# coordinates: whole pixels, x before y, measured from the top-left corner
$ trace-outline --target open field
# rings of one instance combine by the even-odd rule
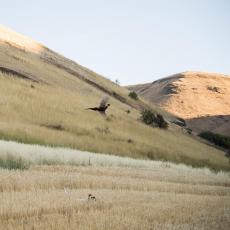
[[[1,229],[120,229],[228,229],[230,222],[230,174],[223,172],[215,173],[206,168],[200,169],[166,162],[137,160],[113,156],[96,154],[70,150],[46,148],[38,146],[28,148],[24,145],[9,143],[0,142],[0,146],[5,148],[0,154],[1,160],[8,154],[16,158],[20,157],[25,161],[31,162],[27,170],[16,170],[0,169],[0,215]],[[89,192],[96,197],[96,201],[87,199]],[[9,150],[14,147],[14,154]],[[21,153],[24,148],[25,152]]]
[[[228,229],[230,224],[230,182],[229,163],[223,152],[200,142],[171,123],[168,130],[150,127],[140,122],[140,110],[147,106],[163,114],[168,121],[176,117],[149,105],[142,99],[135,101],[128,97],[129,91],[95,73],[60,55],[32,40],[0,26],[0,229],[8,230],[41,229],[83,229],[87,230],[124,229]],[[84,108],[96,106],[104,95],[109,96],[111,105],[106,117]],[[88,200],[88,194],[95,196],[97,200]]]

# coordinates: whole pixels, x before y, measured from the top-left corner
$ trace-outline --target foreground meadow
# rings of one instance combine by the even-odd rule
[[[136,160],[127,158],[69,150],[48,148],[37,146],[32,146],[0,141],[0,156],[2,169],[0,171],[0,229],[113,229],[228,229],[230,224],[230,174],[225,172],[213,172],[206,168],[201,169],[159,161]],[[9,166],[26,165],[25,170],[8,170]],[[88,194],[95,196],[97,201],[88,200]],[[55,157],[58,161],[51,160]],[[24,150],[24,155],[20,152]]]

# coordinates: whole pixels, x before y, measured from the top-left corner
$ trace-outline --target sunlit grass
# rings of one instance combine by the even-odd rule
[[[2,104],[0,115],[0,138],[7,140],[15,140],[19,142],[55,146],[59,146],[75,148],[96,152],[126,156],[137,158],[167,160],[179,163],[182,162],[195,166],[199,166],[206,165],[215,169],[228,169],[228,161],[219,151],[198,142],[172,129],[164,130],[149,127],[138,120],[139,116],[139,112],[124,105],[111,98],[111,108],[108,112],[108,117],[104,118],[99,114],[92,111],[84,110],[88,106],[97,105],[103,95],[96,92],[92,98],[77,91],[75,93],[58,87],[53,87],[41,85],[36,85],[34,89],[30,87],[30,82],[7,77],[2,74],[0,80],[5,83],[0,85],[0,103]],[[128,107],[131,111],[131,115],[124,112]],[[51,128],[60,126],[62,130]],[[103,132],[106,128],[109,132]]]
[[[24,143],[37,144],[30,145],[0,140],[0,229],[91,229],[101,229],[228,229],[230,216],[229,174],[220,170],[229,170],[228,161],[224,156],[222,152],[198,142],[171,127],[167,130],[155,129],[141,123],[139,119],[140,113],[132,106],[139,107],[138,102],[130,101],[132,107],[110,97],[111,107],[108,112],[107,119],[92,111],[85,110],[85,108],[97,105],[104,93],[65,71],[41,60],[47,55],[60,63],[80,72],[84,78],[91,79],[111,92],[115,92],[128,100],[128,91],[117,86],[113,83],[82,67],[55,55],[44,47],[40,47],[39,55],[22,48],[15,48],[10,44],[0,44],[0,62],[12,68],[24,70],[33,75],[40,83],[36,84],[28,81],[18,79],[13,76],[0,73],[0,139],[13,140]],[[96,202],[87,200],[89,192],[96,197]],[[199,167],[208,166],[204,168],[193,168],[192,166]],[[170,163],[179,163],[183,162],[190,165]],[[86,150],[92,152],[83,152],[78,150]],[[215,168],[218,172],[207,168]],[[132,113],[126,114],[127,109]]]
[[[216,174],[207,169],[195,169],[182,165],[166,164],[162,162],[154,162],[150,168],[147,163],[140,168],[132,164],[121,167],[108,165],[111,161],[107,159],[105,166],[70,166],[66,165],[46,166],[31,166],[28,171],[0,170],[0,199],[1,205],[0,214],[1,228],[6,229],[117,229],[153,229],[179,229],[220,229],[228,229],[230,214],[229,174],[221,172]],[[89,192],[96,197],[96,201],[88,201]],[[114,161],[112,155],[107,157]]]
[[[230,173],[220,172],[214,172],[206,168],[194,168],[181,164],[159,161],[142,160],[108,155],[85,152],[63,148],[53,148],[36,145],[29,145],[12,142],[0,141],[0,199],[1,205],[0,214],[1,228],[6,229],[66,229],[143,229],[152,229],[152,225],[160,229],[180,229],[203,228],[216,229],[221,225],[223,229],[227,229],[229,216],[230,195],[229,191],[230,181]],[[89,192],[96,197],[96,201],[88,201]]]
[[[177,163],[184,162],[191,165],[199,167],[205,165],[218,170],[220,169],[229,170],[228,159],[224,157],[222,152],[201,143],[171,127],[167,131],[149,127],[140,121],[140,112],[129,105],[137,106],[141,99],[137,102],[128,97],[128,91],[105,79],[95,73],[89,71],[84,68],[58,57],[59,61],[70,68],[80,71],[88,80],[88,78],[110,91],[120,95],[128,101],[130,105],[121,102],[110,97],[111,106],[108,111],[108,116],[106,119],[99,114],[93,111],[85,110],[86,107],[96,106],[104,95],[103,92],[91,86],[78,78],[55,66],[43,62],[41,58],[45,53],[36,54],[17,49],[12,46],[0,44],[1,51],[0,60],[1,63],[12,68],[25,70],[29,73],[34,75],[41,83],[31,83],[30,81],[19,79],[14,76],[0,73],[0,138],[7,140],[14,140],[18,142],[45,145],[67,147],[101,153],[111,154],[136,158],[172,161]],[[53,53],[49,53],[54,59],[57,58]],[[43,52],[50,52],[44,48]],[[61,127],[61,129],[56,129],[52,127]],[[128,109],[130,113],[125,113]]]

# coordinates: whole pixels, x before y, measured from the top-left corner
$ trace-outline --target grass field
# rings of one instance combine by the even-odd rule
[[[96,105],[103,95],[95,91],[95,96],[90,97],[83,93],[85,89],[81,91],[77,90],[74,92],[61,88],[42,85],[36,85],[35,89],[30,87],[30,82],[23,80],[0,74],[0,101],[1,105],[0,116],[0,138],[7,140],[14,140],[25,143],[33,143],[45,145],[69,147],[83,150],[147,159],[163,159],[175,162],[183,162],[195,166],[199,166],[206,165],[212,168],[228,170],[228,161],[221,152],[213,148],[203,144],[171,128],[167,131],[149,127],[141,123],[138,119],[140,115],[138,111],[110,98],[111,108],[108,113],[108,117],[105,118],[96,113],[84,109],[88,106]],[[131,114],[125,114],[127,109],[131,109]]]
[[[89,153],[71,150],[46,148],[38,146],[31,146],[1,141],[0,160],[6,159],[6,149],[8,156],[10,153],[12,159],[30,162],[28,168],[24,170],[16,170],[0,169],[0,220],[1,224],[0,229],[121,229],[228,229],[230,222],[230,174],[223,172],[215,173],[206,168],[196,169],[181,164],[177,165],[169,162],[137,160],[113,156]],[[88,193],[96,196],[96,201],[88,200]]]
[[[125,229],[228,229],[230,225],[230,182],[229,163],[223,152],[200,142],[177,127],[170,125],[168,131],[147,126],[140,121],[140,109],[147,105],[142,99],[136,101],[128,97],[128,91],[105,78],[55,53],[34,41],[0,26],[0,220],[0,229],[8,230],[41,229],[82,229],[86,230]],[[106,117],[92,111],[84,110],[88,107],[96,106],[104,95],[109,96],[111,106]],[[160,110],[167,120],[173,119],[172,115]],[[96,200],[88,200],[88,194],[95,196]]]
[[[145,159],[170,161],[178,163],[182,162],[196,167],[205,166],[218,170],[229,170],[228,160],[221,151],[199,142],[170,125],[169,131],[147,126],[140,121],[140,108],[147,104],[141,100],[133,100],[128,97],[129,91],[119,86],[107,79],[67,59],[32,40],[1,27],[0,28],[0,65],[4,67],[0,73],[0,139],[13,140],[20,142],[54,146],[67,147],[95,152]],[[100,114],[84,109],[88,107],[97,106],[101,99],[105,95],[109,96],[111,106],[108,111],[108,115],[105,119]],[[161,111],[167,119],[171,119],[170,115]],[[4,71],[6,67],[15,72]],[[20,77],[25,75],[27,80]]]

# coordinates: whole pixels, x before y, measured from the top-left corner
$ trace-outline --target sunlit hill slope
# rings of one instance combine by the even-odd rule
[[[185,73],[176,74],[169,77],[158,80],[148,84],[139,85],[127,87],[131,90],[134,90],[140,95],[157,105],[171,113],[186,120],[187,126],[197,133],[204,131],[210,131],[230,136],[230,77],[222,74],[202,72],[183,72]]]
[[[140,109],[150,105],[142,100],[136,101],[128,97],[128,90],[117,85],[109,80],[82,66],[54,52],[33,40],[1,26],[0,32],[0,139],[14,140],[26,143],[36,143],[45,145],[69,147],[95,152],[149,159],[160,159],[184,163],[196,166],[207,166],[218,169],[229,169],[228,160],[222,152],[204,144],[178,131],[171,125],[167,131],[147,126],[140,121]],[[96,106],[104,95],[109,96],[111,105],[106,118],[93,111],[84,110],[88,107]],[[169,120],[174,118],[165,112],[164,116]]]

